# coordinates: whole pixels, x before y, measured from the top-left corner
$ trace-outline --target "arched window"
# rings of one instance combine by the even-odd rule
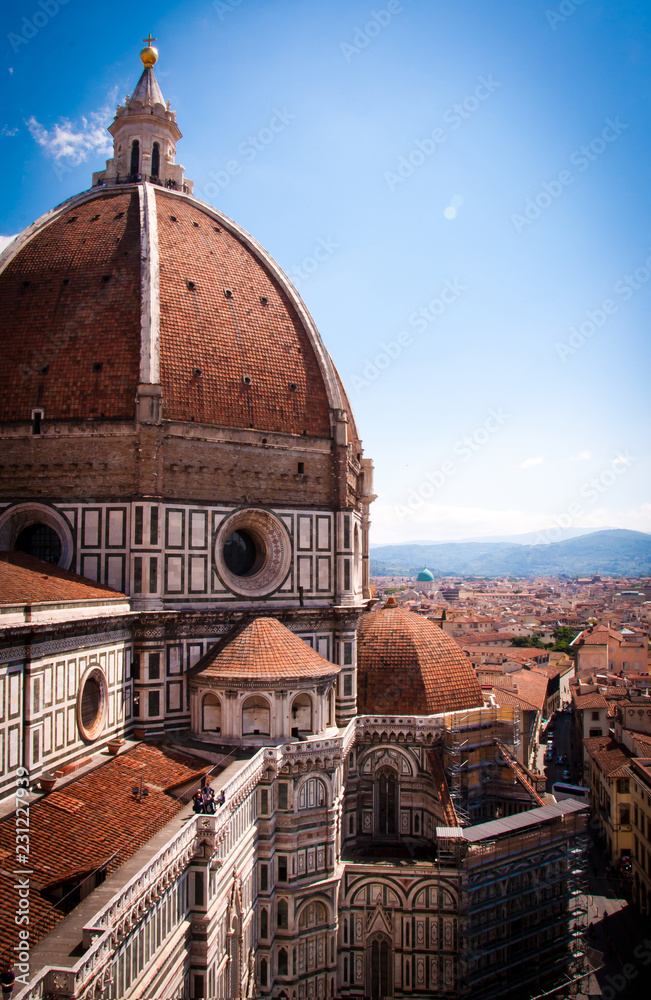
[[[260,965],[260,982],[261,986],[266,987],[268,980],[268,965],[267,960],[263,958]]]
[[[270,735],[270,710],[269,703],[263,698],[259,696],[254,696],[245,700],[242,707],[242,735]]]
[[[58,564],[61,556],[62,547],[60,538],[56,531],[47,524],[34,523],[23,529],[17,537],[15,543],[15,550],[28,554],[47,562]]]
[[[298,797],[298,807],[299,811],[305,809],[322,807],[327,805],[327,790],[323,781],[318,778],[308,778],[301,787]]]
[[[398,787],[396,771],[389,767],[383,767],[377,773],[375,783],[375,802],[376,834],[380,836],[391,836],[397,833],[397,809]]]
[[[140,159],[139,140],[134,140],[132,144],[131,151],[130,174],[134,176],[138,175],[140,171]]]
[[[286,948],[281,948],[278,953],[278,974],[281,976],[288,976],[288,954]]]
[[[348,922],[347,918],[344,918],[343,923],[343,940],[344,944],[348,944]]]
[[[221,733],[221,701],[216,695],[209,693],[204,696],[202,703],[202,731]]]
[[[312,699],[306,694],[300,694],[294,699],[291,709],[291,728],[292,736],[297,737],[313,733],[313,712]]]
[[[373,1000],[377,1000],[392,995],[391,956],[391,950],[389,941],[384,936],[374,937],[367,947],[367,995]]]
[[[309,904],[302,909],[298,922],[300,930],[324,925],[328,923],[328,913],[324,904],[318,901]]]
[[[151,170],[152,176],[157,177],[159,176],[160,166],[160,149],[158,141],[153,143],[152,153]]]
[[[288,904],[286,900],[280,899],[277,904],[277,927],[280,929],[287,929],[288,925]]]
[[[262,939],[266,939],[268,936],[268,911],[265,907],[261,910],[260,925],[260,935]]]

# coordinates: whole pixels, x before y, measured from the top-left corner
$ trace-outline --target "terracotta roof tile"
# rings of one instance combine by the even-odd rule
[[[468,660],[454,640],[428,619],[396,606],[387,606],[362,615],[358,628],[358,711],[362,714],[428,714],[482,706],[483,698],[477,677]]]
[[[621,768],[625,766],[634,755],[626,748],[610,737],[588,737],[583,740],[586,751],[595,761],[604,775],[611,776]]]
[[[211,767],[202,760],[163,746],[140,744],[124,754],[114,758],[66,786],[65,790],[53,792],[30,805],[30,838],[29,867],[31,871],[30,916],[30,941],[31,947],[65,915],[42,894],[46,887],[91,871],[108,863],[109,874],[132,856],[183,807],[183,803],[164,791],[183,781],[199,780]],[[6,864],[0,869],[0,952],[5,958],[15,944],[17,931],[13,915],[17,911],[16,880]],[[16,818],[12,815],[0,822],[0,856],[7,851],[13,859],[16,851]],[[148,794],[140,803],[131,791],[142,775]]]
[[[0,420],[30,421],[32,407],[44,407],[47,420],[98,417],[132,419],[139,372],[140,338],[140,227],[138,191],[100,192],[92,200],[70,208],[41,229],[16,255],[0,275],[0,341],[3,347],[0,357]],[[93,373],[93,364],[102,364],[101,371]]]
[[[160,255],[161,379],[163,386],[163,414],[166,419],[198,421],[213,424],[328,437],[331,433],[327,392],[317,358],[295,308],[268,269],[237,236],[215,222],[198,207],[162,191],[156,191]],[[202,376],[193,376],[194,368],[201,368]]]
[[[76,574],[49,563],[20,552],[0,552],[0,604],[21,604],[41,602],[55,602],[118,599],[129,600],[126,596],[105,585],[93,582]]]
[[[308,643],[297,637],[275,618],[260,617],[238,626],[211,648],[195,666],[193,673],[200,676],[219,678],[264,678],[270,680],[297,677],[323,677],[339,673],[340,667],[315,652]]]

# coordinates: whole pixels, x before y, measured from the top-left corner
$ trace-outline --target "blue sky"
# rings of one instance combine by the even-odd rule
[[[372,507],[374,543],[540,532],[551,541],[555,527],[612,526],[651,531],[649,479],[649,308],[651,301],[651,107],[651,6],[641,0],[558,0],[378,0],[299,0],[148,3],[110,9],[76,0],[22,0],[3,10],[0,139],[4,176],[0,233],[11,235],[72,194],[84,189],[110,153],[105,124],[139,76],[141,39],[150,31],[158,40],[157,76],[184,133],[176,154],[201,196],[244,226],[272,253],[298,286],[346,383],[367,455],[375,461],[378,499]],[[279,111],[284,126],[267,145],[258,135]]]

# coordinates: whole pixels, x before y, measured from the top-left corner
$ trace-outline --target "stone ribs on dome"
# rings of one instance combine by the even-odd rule
[[[397,606],[386,606],[361,616],[358,628],[358,688],[359,710],[361,714],[431,714],[483,706],[484,700],[475,671],[454,640],[428,619]]]

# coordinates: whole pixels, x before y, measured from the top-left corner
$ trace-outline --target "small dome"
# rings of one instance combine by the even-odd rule
[[[360,714],[423,715],[483,706],[483,697],[477,677],[470,663],[455,641],[430,620],[387,602],[387,606],[361,616],[358,628],[358,710]]]
[[[425,568],[418,574],[417,578],[417,582],[434,582],[434,577],[432,573],[429,569]]]
[[[197,678],[234,679],[269,682],[275,680],[287,681],[293,679],[334,677],[340,672],[339,666],[328,661],[274,618],[259,617],[237,627],[215,645],[196,665],[194,673]]]

